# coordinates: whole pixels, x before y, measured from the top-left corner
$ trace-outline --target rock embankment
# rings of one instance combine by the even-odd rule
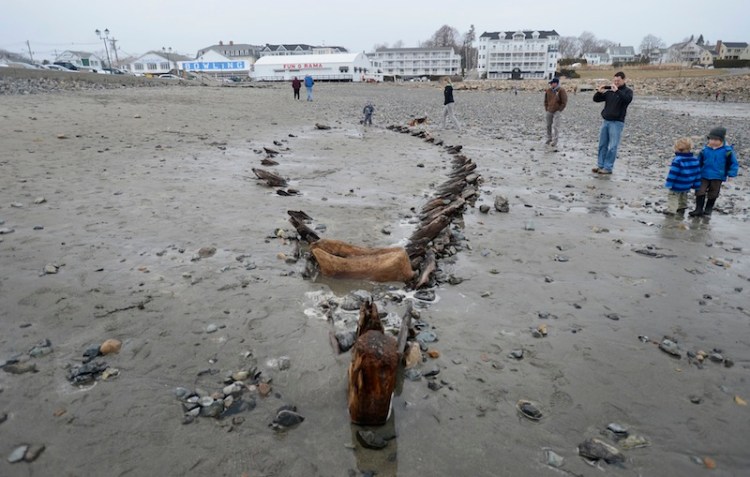
[[[12,68],[0,68],[0,95],[33,94],[66,91],[116,89],[120,88],[165,86],[165,84],[184,85],[192,84],[192,82],[161,79],[121,75],[108,75],[84,72],[66,72],[47,70],[36,70]]]
[[[750,102],[750,74],[732,75],[692,77],[650,78],[630,79],[626,82],[638,95],[697,100],[704,99],[740,102]],[[547,82],[542,80],[523,80],[519,81],[497,80],[473,80],[454,85],[456,90],[540,91],[547,87]],[[575,90],[579,92],[595,87],[595,81],[584,79],[568,79],[563,81],[563,85],[568,91]]]

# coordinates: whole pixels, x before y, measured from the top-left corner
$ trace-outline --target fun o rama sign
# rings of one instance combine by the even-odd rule
[[[312,69],[323,69],[323,63],[290,63],[288,64],[283,64],[282,67],[285,70],[291,70]]]

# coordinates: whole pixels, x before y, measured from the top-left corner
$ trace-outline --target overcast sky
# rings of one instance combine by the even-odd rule
[[[342,46],[353,52],[371,51],[374,45],[402,41],[405,46],[416,46],[446,24],[465,34],[473,23],[477,36],[486,31],[525,30],[556,30],[561,36],[578,36],[586,30],[599,38],[638,48],[644,36],[654,34],[668,45],[701,33],[707,41],[750,41],[750,0],[628,0],[624,1],[478,0],[451,1],[435,0],[278,0],[223,0],[219,1],[201,0],[1,0],[0,5],[0,48],[28,55],[27,39],[36,60],[53,58],[55,53],[70,49],[104,53],[104,48],[94,31],[107,29],[116,40],[120,58],[166,47],[194,58],[198,49],[224,41],[254,44],[298,43]]]

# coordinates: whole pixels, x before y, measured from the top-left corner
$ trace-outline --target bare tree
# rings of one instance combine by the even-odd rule
[[[564,36],[560,37],[559,44],[559,52],[561,58],[577,58],[581,56],[581,44],[579,38],[572,36]]]
[[[443,25],[434,33],[430,39],[422,43],[423,46],[428,47],[451,47],[457,50],[459,34],[458,30],[447,25]]]
[[[474,57],[477,49],[473,48],[473,43],[476,38],[474,25],[472,24],[468,32],[463,35],[462,56],[464,71],[468,71],[473,67],[474,63]]]
[[[665,42],[660,38],[652,34],[650,34],[645,36],[641,42],[640,47],[640,52],[641,56],[647,56],[656,49],[665,47]]]
[[[581,54],[589,53],[598,51],[598,41],[599,41],[593,33],[585,31],[578,37],[579,45],[581,50]]]
[[[373,51],[380,51],[389,48],[388,43],[386,42],[382,43],[376,44],[373,46]]]
[[[391,48],[404,48],[404,44],[403,40],[399,40],[395,42],[394,42]]]

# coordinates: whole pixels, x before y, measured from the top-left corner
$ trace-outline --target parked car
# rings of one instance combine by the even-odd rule
[[[173,74],[162,74],[158,76],[160,77],[158,78],[164,79],[181,80],[182,78]]]
[[[69,72],[71,72],[76,71],[67,68],[63,66],[56,64],[48,64],[50,65],[45,65],[46,69],[51,70]]]
[[[77,66],[70,62],[58,61],[57,61],[52,64],[56,65],[61,66],[73,71],[78,71],[79,69]]]

